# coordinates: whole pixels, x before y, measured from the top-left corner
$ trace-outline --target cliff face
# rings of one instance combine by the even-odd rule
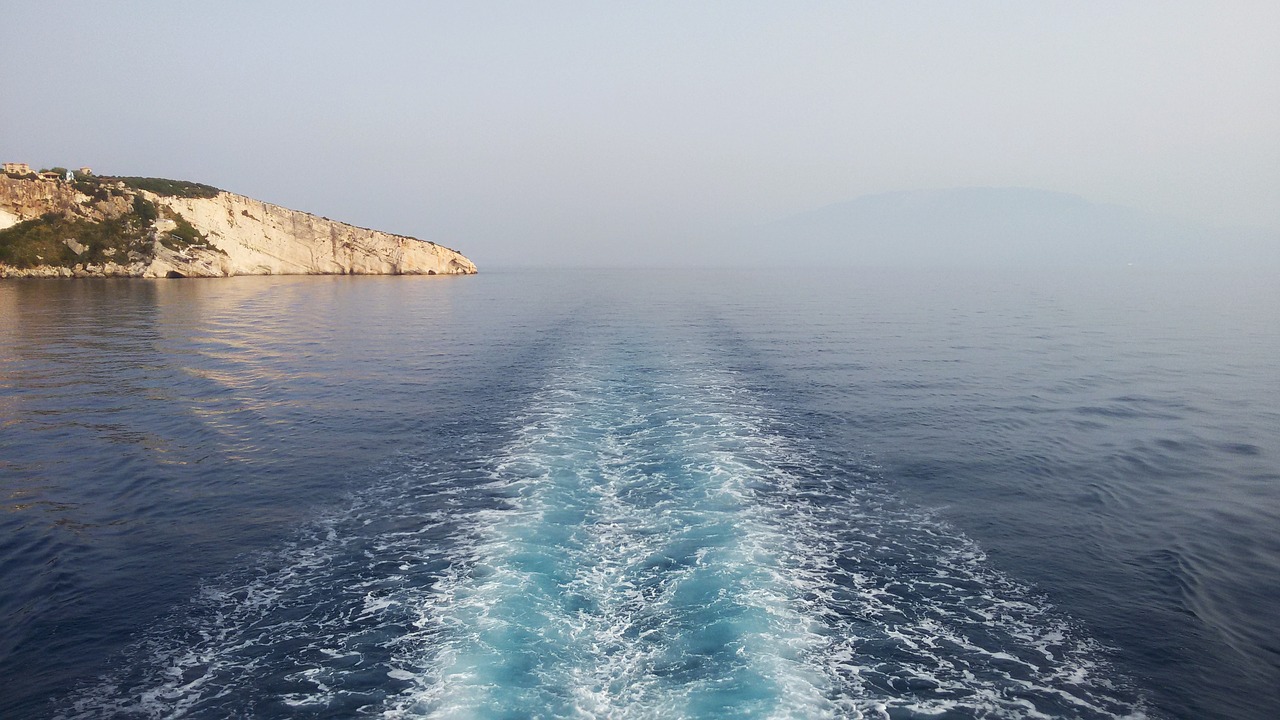
[[[58,218],[44,235],[43,254],[21,266],[0,262],[0,277],[103,276],[157,277],[216,277],[270,274],[408,274],[439,275],[476,273],[475,264],[458,252],[427,241],[357,227],[225,192],[218,192],[211,197],[186,197],[159,194],[96,178],[92,196],[80,191],[88,186],[52,180],[14,179],[0,174],[0,242],[4,229],[26,220]],[[93,227],[111,222],[136,234],[128,253],[111,248],[86,253],[86,245],[65,227]],[[48,233],[56,233],[58,260],[49,255]]]
[[[226,254],[220,264],[229,275],[262,274],[471,274],[477,272],[474,264],[456,251],[417,239],[357,227],[225,192],[211,198],[154,197],[155,202],[178,213],[208,238],[210,244]]]
[[[4,229],[22,220],[34,217],[50,212],[61,212],[78,211],[83,204],[80,200],[84,198],[68,183],[60,182],[14,179],[0,173],[0,211],[5,214],[0,216],[0,229]]]

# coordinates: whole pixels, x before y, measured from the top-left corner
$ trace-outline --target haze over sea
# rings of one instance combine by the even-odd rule
[[[1264,274],[1157,273],[1132,269],[1046,273],[840,270],[823,272],[491,271],[472,278],[247,277],[213,281],[9,281],[0,290],[0,562],[0,717],[868,717],[1272,718],[1280,697],[1280,382],[1280,287]]]

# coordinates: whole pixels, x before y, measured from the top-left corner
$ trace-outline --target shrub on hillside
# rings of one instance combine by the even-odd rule
[[[109,180],[123,182],[127,187],[143,190],[164,196],[190,198],[211,198],[222,192],[217,188],[203,184],[193,182],[160,178],[132,177],[108,177]]]
[[[165,215],[169,215],[176,225],[174,229],[160,236],[160,242],[171,249],[178,250],[198,244],[207,244],[207,236],[200,233],[179,213],[168,211]]]
[[[102,222],[70,218],[60,213],[49,213],[39,218],[22,222],[0,232],[0,262],[19,268],[31,267],[42,264],[69,267],[79,263],[102,263],[108,261],[127,263],[129,252],[149,254],[150,244],[147,229],[133,213]],[[66,245],[70,238],[86,248],[79,255]]]

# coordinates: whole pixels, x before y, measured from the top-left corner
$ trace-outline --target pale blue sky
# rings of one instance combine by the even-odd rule
[[[8,0],[4,5],[0,73],[0,158],[44,165],[91,165],[105,172],[187,178],[353,223],[417,235],[460,248],[482,263],[635,262],[649,253],[688,247],[703,236],[880,191],[963,186],[1025,186],[1049,189],[1203,222],[1280,227],[1280,3],[1270,2],[688,2],[592,3],[58,2]]]

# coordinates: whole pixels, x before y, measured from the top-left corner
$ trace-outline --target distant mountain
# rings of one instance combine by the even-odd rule
[[[786,254],[787,262],[798,265],[864,265],[1069,266],[1138,264],[1146,266],[1199,265],[1229,265],[1280,262],[1280,239],[1274,233],[1208,227],[1157,217],[1126,207],[1094,203],[1075,195],[1027,188],[960,188],[897,192],[872,195],[806,212],[743,231],[736,242],[756,251]]]

